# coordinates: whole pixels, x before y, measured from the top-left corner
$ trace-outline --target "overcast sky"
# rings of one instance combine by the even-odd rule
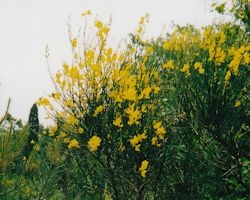
[[[84,23],[81,13],[89,8],[93,14],[106,21],[112,16],[111,39],[113,44],[118,42],[129,33],[134,31],[139,20],[145,13],[150,13],[150,23],[147,27],[147,37],[156,36],[160,34],[165,26],[165,31],[169,31],[173,21],[177,24],[183,25],[187,23],[193,24],[199,27],[204,25],[211,24],[215,18],[215,14],[210,12],[210,8],[211,0],[0,0],[0,101],[0,115],[4,112],[8,97],[12,98],[10,113],[17,118],[21,118],[27,120],[30,108],[39,97],[44,96],[51,90],[51,84],[44,56],[45,47],[48,43],[50,51],[50,60],[52,71],[58,69],[62,62],[70,59],[70,48],[68,40],[68,35],[67,26],[69,15],[73,31],[77,36],[77,31]],[[44,114],[40,111],[40,121],[44,122]]]

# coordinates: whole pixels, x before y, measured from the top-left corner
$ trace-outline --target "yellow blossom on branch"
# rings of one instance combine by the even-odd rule
[[[147,170],[149,162],[147,160],[143,160],[141,164],[141,167],[139,169],[140,172],[142,177],[146,177]]]
[[[125,113],[128,114],[129,122],[128,120],[128,125],[139,124],[139,121],[142,117],[142,115],[139,109],[137,107],[135,110],[135,104],[131,104],[133,105],[129,105],[129,106],[126,110],[125,108]]]
[[[227,83],[230,78],[231,76],[231,71],[227,71],[224,79]]]
[[[83,132],[84,134],[84,129],[81,127],[78,129],[78,133],[82,134]]]
[[[85,11],[83,14],[82,12],[82,16],[92,15],[90,14],[92,14],[90,10]]]
[[[169,60],[166,64],[163,64],[162,68],[165,69],[174,69],[174,64],[173,60]]]
[[[163,140],[166,132],[164,127],[162,126],[162,122],[160,121],[156,122],[158,121],[154,121],[153,124],[153,128],[155,129],[156,133],[159,138],[159,139]]]
[[[41,98],[35,103],[39,106],[50,106],[51,104],[49,100],[45,98]]]
[[[69,115],[66,122],[68,125],[77,125],[78,123],[78,122],[77,118],[72,115]]]
[[[140,145],[140,143],[147,138],[146,133],[145,131],[144,133],[135,135],[131,140],[130,138],[130,143],[135,149],[135,150],[139,152],[140,150],[141,143]]]
[[[37,143],[32,139],[30,143],[33,144]]]
[[[88,142],[88,147],[90,151],[96,151],[100,145],[101,143],[101,138],[95,135],[91,137]]]
[[[71,44],[74,49],[77,45],[77,40],[78,39],[74,38],[71,40]]]
[[[120,115],[119,117],[118,117],[113,121],[113,125],[114,125],[121,128],[123,127],[122,119]]]
[[[189,69],[190,69],[190,65],[188,64],[184,64],[183,68],[180,70],[181,72],[186,73],[187,76],[190,76],[191,75]]]
[[[241,104],[242,103],[238,100],[236,100],[235,105],[235,107],[239,107]]]
[[[97,117],[98,114],[104,110],[104,106],[101,105],[99,106],[95,109],[95,111],[93,115],[95,117]]]
[[[76,148],[80,148],[80,144],[79,143],[76,139],[73,139],[69,141],[68,147],[69,149]]]

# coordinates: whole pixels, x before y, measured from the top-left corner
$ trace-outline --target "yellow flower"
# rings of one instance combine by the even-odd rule
[[[159,122],[155,121],[153,122],[153,126],[155,130],[157,135],[158,135],[159,139],[163,140],[164,138],[164,136],[166,132],[163,126],[162,127],[162,123],[160,120]]]
[[[249,53],[245,52],[247,53],[244,53],[243,57],[244,59],[244,64],[246,64],[246,65],[250,63],[250,57]]]
[[[118,118],[117,118],[113,121],[113,125],[114,125],[121,128],[123,127],[122,119],[120,115]]]
[[[72,67],[69,71],[69,77],[73,79],[74,80],[82,78],[81,77],[81,76],[77,67]]]
[[[164,128],[165,127],[160,127],[156,129],[156,133],[160,136],[165,134],[166,132]]]
[[[61,96],[60,93],[57,92],[57,93],[52,94],[52,96],[56,101],[60,100]]]
[[[143,90],[140,95],[139,98],[140,99],[144,99],[142,98],[149,99],[150,97],[150,92],[153,90],[149,87],[147,87],[144,89]]]
[[[160,87],[159,87],[155,85],[152,86],[152,87],[154,94],[158,94],[160,90]]]
[[[104,106],[101,105],[99,106],[95,109],[95,111],[93,115],[95,117],[101,112],[104,110]]]
[[[157,137],[154,136],[151,140],[151,144],[156,146],[157,144],[157,139],[158,141]]]
[[[136,146],[135,144],[135,151],[140,152],[140,148],[141,144],[137,144]]]
[[[147,52],[149,54],[153,53],[154,49],[153,48],[149,46],[149,48],[148,46],[146,50]]]
[[[84,130],[81,126],[78,130],[78,133],[82,134],[84,131]]]
[[[51,105],[49,100],[45,98],[41,98],[35,103],[39,106],[50,106]]]
[[[69,143],[70,141],[70,139],[66,137],[66,139],[65,137],[63,141],[66,143]]]
[[[103,28],[103,23],[101,21],[98,20],[95,22],[95,26],[100,29]]]
[[[169,60],[165,65],[164,63],[162,67],[164,68],[162,69],[174,69],[174,65],[173,60]]]
[[[75,139],[71,140],[70,139],[68,146],[69,149],[71,149],[75,147],[76,148],[80,148],[80,146],[79,142]]]
[[[204,74],[205,71],[204,68],[199,68],[199,70],[198,70],[200,74]]]
[[[147,108],[145,104],[144,103],[141,107],[141,112],[146,113],[147,112]]]
[[[190,67],[190,65],[188,64],[184,64],[183,68],[180,70],[181,72],[186,73],[187,76],[190,76],[191,75],[189,71]]]
[[[242,57],[241,52],[240,54],[240,50],[236,51],[234,51],[233,59],[229,64],[229,68],[232,69],[233,73],[236,75],[238,74],[238,70]]]
[[[58,126],[56,125],[52,127],[51,128],[49,132],[49,136],[52,137],[54,136],[56,131],[58,130]]]
[[[231,71],[227,71],[224,79],[226,82],[230,79],[231,75]]]
[[[121,93],[118,91],[114,90],[109,93],[109,97],[113,98],[116,102],[121,103],[123,101]]]
[[[171,42],[170,41],[166,41],[165,43],[164,41],[163,48],[165,50],[170,50],[171,44]]]
[[[140,172],[142,177],[146,177],[147,170],[149,162],[147,160],[143,160],[141,164],[141,167],[139,169]]]
[[[226,39],[226,34],[225,36],[224,32],[220,32],[220,38],[219,43],[222,44],[224,43]]]
[[[123,99],[125,100],[136,101],[136,96],[137,92],[135,88],[130,88],[126,90],[123,92]]]
[[[71,40],[71,44],[74,49],[77,45],[77,40],[78,39],[74,38]]]
[[[220,66],[224,61],[226,56],[224,52],[221,48],[217,47],[219,48],[216,48],[215,58],[215,62]]]
[[[37,143],[32,139],[30,143],[33,144]]]
[[[95,135],[91,137],[88,142],[88,147],[90,151],[96,151],[100,145],[101,143],[101,138]]]
[[[69,115],[66,122],[68,125],[77,125],[78,123],[78,119],[76,119],[73,115]]]
[[[239,107],[241,104],[242,103],[238,100],[236,100],[235,105],[235,107]]]
[[[160,120],[159,122],[155,121],[154,120],[153,125],[154,129],[157,129],[161,127],[162,126],[162,122]]]
[[[72,100],[67,100],[69,101],[65,101],[64,104],[65,106],[72,107],[74,104]]]
[[[195,70],[199,70],[197,69],[202,68],[202,63],[200,62],[196,62],[194,65]]]
[[[181,72],[187,72],[188,71],[190,67],[189,64],[184,64],[183,69],[182,67]]]
[[[130,106],[126,109],[125,110],[125,111],[128,115],[129,120],[128,123],[129,125],[138,124],[139,124],[139,123],[138,119],[139,121],[142,117],[142,115],[138,108],[135,109],[134,106],[135,108],[135,104],[131,104],[133,105],[128,105]]]
[[[139,152],[140,150],[141,143],[140,145],[139,143],[141,142],[145,139],[147,138],[146,133],[145,131],[144,133],[135,135],[131,140],[130,138],[130,144],[136,149],[134,150]]]
[[[209,47],[209,59],[211,62],[214,58],[215,54],[215,50],[213,45]]]
[[[82,16],[92,15],[90,14],[92,14],[90,10],[85,11],[83,14],[82,12]]]
[[[60,132],[60,137],[63,138],[67,137],[67,133],[63,132]]]
[[[142,16],[140,19],[139,24],[144,24],[145,20],[145,17]]]

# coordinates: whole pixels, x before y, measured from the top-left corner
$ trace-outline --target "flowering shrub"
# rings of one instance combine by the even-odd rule
[[[73,63],[63,63],[63,69],[56,73],[54,80],[55,90],[49,97],[40,99],[36,104],[45,106],[48,109],[49,117],[55,120],[56,125],[50,128],[49,135],[58,141],[63,141],[69,150],[73,150],[80,156],[92,157],[99,164],[101,168],[105,169],[110,183],[109,188],[113,188],[114,195],[117,199],[130,193],[141,195],[146,181],[154,172],[154,168],[157,168],[158,160],[162,157],[161,153],[164,147],[168,134],[166,124],[161,114],[160,105],[156,105],[160,102],[160,95],[161,91],[159,73],[154,66],[145,66],[153,50],[151,46],[141,49],[129,45],[125,50],[116,51],[106,46],[106,39],[109,32],[110,26],[96,19],[95,25],[98,42],[94,47],[90,46],[78,51],[82,47],[77,38],[72,38],[71,41],[73,56]],[[140,40],[147,16],[141,18],[136,35],[137,40]],[[124,188],[118,187],[118,183],[122,182],[128,186]],[[125,182],[129,180],[129,184]]]
[[[161,75],[168,85],[168,80],[174,80],[175,88],[176,106],[185,114],[185,119],[179,124],[184,127],[180,133],[186,135],[185,141],[189,147],[195,151],[195,143],[199,142],[203,148],[209,151],[209,161],[214,153],[222,152],[220,157],[215,156],[213,161],[217,171],[220,168],[224,172],[225,184],[229,184],[228,188],[233,187],[237,192],[243,196],[249,187],[249,177],[245,174],[249,167],[249,159],[246,154],[247,150],[246,146],[247,136],[245,131],[250,129],[246,127],[249,116],[249,81],[250,53],[249,36],[241,27],[230,24],[218,24],[220,25],[208,26],[201,30],[195,28],[191,26],[183,27],[178,27],[172,34],[161,40],[161,44],[156,44],[158,49],[156,53],[162,55],[161,64],[158,66],[160,71],[162,70]],[[210,148],[217,146],[215,152]]]
[[[205,199],[249,199],[249,171],[250,167],[249,154],[249,69],[250,57],[249,34],[246,27],[230,23],[213,25],[198,29],[192,26],[178,27],[171,34],[151,40],[144,40],[143,35],[148,16],[141,18],[138,28],[134,34],[130,34],[131,40],[120,49],[109,48],[106,43],[111,23],[105,24],[99,20],[95,21],[95,39],[87,45],[85,38],[75,38],[70,35],[70,43],[72,50],[72,63],[63,63],[62,68],[52,77],[54,92],[47,97],[39,99],[37,103],[48,111],[48,117],[55,121],[53,126],[44,128],[38,124],[38,113],[34,104],[27,127],[7,114],[0,121],[0,199]],[[244,3],[240,6],[241,1],[237,1],[237,9],[248,13]],[[82,15],[87,18],[92,12],[86,11]],[[248,24],[246,15],[241,21]],[[216,9],[223,10],[223,4]]]
[[[249,67],[250,59],[249,52],[250,48],[248,35],[240,26],[229,24],[223,24],[208,26],[201,30],[191,26],[177,27],[175,31],[164,38],[148,41],[143,40],[144,26],[148,19],[148,15],[141,18],[136,34],[131,34],[131,43],[127,43],[124,49],[115,50],[106,44],[111,24],[105,24],[99,20],[95,20],[96,36],[96,42],[90,45],[80,44],[83,39],[71,37],[72,57],[72,63],[63,63],[62,69],[56,73],[53,79],[55,91],[46,98],[39,99],[37,104],[45,107],[48,112],[48,117],[54,120],[55,125],[50,128],[48,135],[67,149],[68,154],[76,162],[82,177],[86,177],[85,182],[77,184],[85,186],[90,184],[95,192],[104,193],[118,199],[133,197],[138,199],[149,198],[183,198],[187,199],[227,197],[234,198],[239,196],[244,197],[249,187],[249,177],[246,173],[249,169],[249,160],[247,156],[246,134],[249,128],[246,124],[249,117],[248,109],[249,105]],[[83,13],[84,17],[91,15],[91,11]],[[217,181],[209,182],[219,177]],[[204,169],[204,173],[199,172]]]

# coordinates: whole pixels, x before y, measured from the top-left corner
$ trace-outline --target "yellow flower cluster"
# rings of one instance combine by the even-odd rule
[[[54,136],[58,129],[58,126],[56,125],[54,126],[52,126],[49,131],[49,136],[52,137]]]
[[[236,100],[235,105],[235,107],[239,107],[241,104],[242,103],[238,100]]]
[[[101,138],[95,135],[91,137],[88,142],[88,147],[90,151],[96,151],[100,145],[101,143]]]
[[[41,98],[35,103],[39,106],[50,106],[51,105],[50,101],[46,98]]]
[[[80,134],[83,134],[84,132],[84,130],[81,126],[78,130],[79,135]]]
[[[76,139],[73,139],[69,141],[68,147],[69,149],[76,148],[80,148],[80,144],[79,143]]]
[[[194,65],[195,70],[198,70],[200,74],[204,74],[205,71],[203,67],[201,62],[196,62]]]
[[[101,105],[99,106],[95,109],[95,111],[93,115],[95,117],[97,117],[98,114],[104,110],[104,106]]]
[[[90,10],[85,11],[83,14],[82,12],[82,16],[92,15],[90,14],[92,14]]]
[[[128,120],[128,125],[139,124],[139,121],[142,117],[141,111],[137,108],[135,110],[135,105],[134,103],[130,105],[129,106],[125,111],[126,114],[128,114],[129,122]]]
[[[118,126],[116,127],[122,128],[124,126],[122,122],[122,117],[120,116],[118,117],[113,121],[113,125]]]
[[[191,74],[189,70],[190,70],[190,65],[188,64],[184,64],[183,68],[180,70],[182,72],[186,74],[186,77],[190,76]]]
[[[146,133],[145,131],[144,133],[135,135],[131,140],[130,138],[130,144],[136,149],[134,150],[139,152],[140,150],[141,145],[140,143],[147,138]]]
[[[241,47],[237,49],[233,47],[230,49],[229,50],[229,56],[230,54],[233,58],[229,64],[229,69],[236,75],[238,74],[238,70],[241,63],[245,64],[246,65],[250,63],[249,53],[250,47],[250,45],[246,46],[241,46]]]
[[[75,116],[71,115],[69,115],[66,122],[68,125],[77,125],[78,123],[78,121]]]
[[[166,64],[163,64],[162,68],[165,69],[169,69],[173,70],[174,68],[174,61],[173,60],[169,60]]]
[[[226,84],[228,82],[231,76],[231,71],[227,71],[225,77],[225,79],[224,77]]]
[[[110,29],[109,25],[104,25],[100,20],[96,20],[95,25],[98,30],[97,33],[98,38],[99,36],[100,47],[101,51],[103,49],[106,43],[106,39],[108,35]]]
[[[250,53],[249,55],[250,45],[248,44],[232,44],[226,43],[227,36],[224,31],[227,29],[227,25],[221,25],[219,26],[207,26],[202,33],[199,29],[196,29],[188,26],[181,29],[177,29],[169,36],[166,39],[162,46],[165,51],[173,52],[177,51],[175,59],[169,61],[165,64],[161,65],[163,69],[173,69],[174,67],[173,62],[178,63],[179,66],[181,66],[180,71],[185,74],[185,78],[191,76],[192,70],[189,63],[194,63],[194,69],[198,70],[199,74],[203,75],[207,71],[202,64],[206,63],[205,67],[210,67],[214,66],[218,68],[226,68],[226,74],[224,78],[225,83],[228,83],[231,75],[238,75],[240,66],[247,65],[250,63]],[[199,58],[201,62],[197,62],[197,58]]]
[[[133,152],[142,154],[143,145],[150,143],[152,136],[142,130],[152,129],[152,117],[156,116],[157,109],[157,105],[162,89],[160,86],[162,81],[160,72],[155,66],[149,65],[151,57],[155,53],[154,46],[147,44],[143,41],[142,37],[144,25],[149,20],[147,15],[141,18],[138,29],[135,34],[135,39],[145,44],[142,50],[132,45],[125,49],[121,50],[116,50],[107,47],[106,40],[109,32],[110,24],[105,24],[99,20],[95,20],[95,27],[97,40],[91,44],[85,46],[81,46],[80,38],[70,38],[70,42],[72,49],[72,63],[63,62],[61,70],[56,73],[54,78],[55,90],[47,99],[40,99],[39,105],[49,106],[51,119],[52,117],[59,126],[52,127],[49,134],[56,141],[62,141],[67,144],[68,149],[78,149],[85,146],[92,152],[98,151],[102,143],[108,142],[102,146],[114,142],[114,150],[118,152],[131,151],[131,148],[127,148],[127,144],[131,145]],[[156,139],[152,144],[158,146],[162,145],[165,132],[165,130],[161,124],[155,129]],[[174,60],[168,60],[162,68],[171,70],[175,69]],[[144,160],[140,169],[142,177],[146,176],[148,161]],[[87,11],[82,14],[84,16],[91,15],[91,11]],[[135,135],[123,135],[129,132],[134,132]],[[145,148],[152,148],[152,145],[145,145]],[[54,104],[56,109],[50,109]],[[136,58],[140,53],[141,59]],[[92,133],[99,133],[98,136]],[[103,130],[100,134],[99,130]]]
[[[74,49],[77,45],[77,40],[78,39],[74,38],[71,40],[71,44]]]
[[[142,177],[146,177],[147,169],[148,171],[148,166],[149,162],[147,160],[143,160],[139,169],[140,172]]]
[[[142,41],[142,40],[141,38],[144,31],[145,23],[149,21],[149,16],[147,13],[145,16],[141,17],[139,22],[139,26],[136,32],[135,38],[140,41]],[[152,49],[149,49],[150,52],[152,52]]]
[[[159,140],[164,140],[165,134],[166,133],[165,129],[162,125],[162,122],[160,121],[154,121],[153,123],[153,127],[156,133],[156,136],[153,137],[151,141],[151,144],[155,146],[160,147],[161,145],[161,143],[159,143]]]

